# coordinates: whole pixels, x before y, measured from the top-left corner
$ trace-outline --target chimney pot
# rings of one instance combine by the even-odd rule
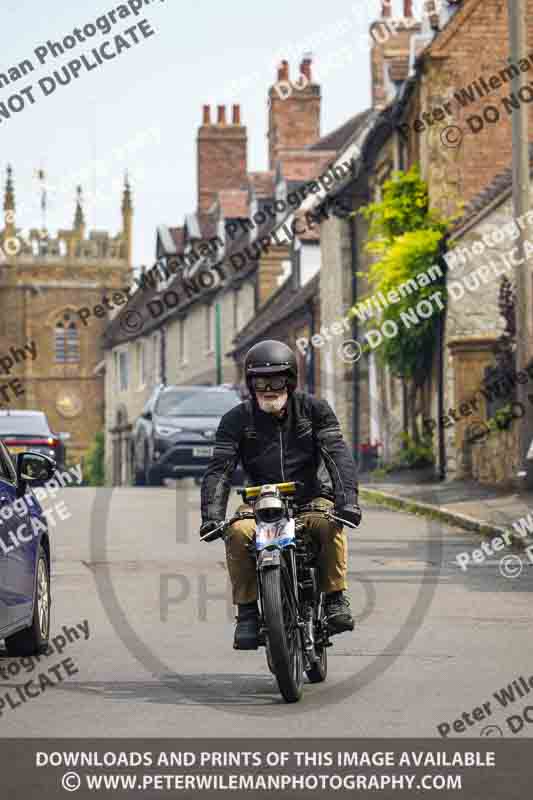
[[[208,105],[204,105],[203,108],[203,125],[210,125],[210,106]]]
[[[232,121],[234,125],[240,125],[241,123],[240,105],[239,104],[235,104],[234,106],[233,104],[233,110]]]
[[[392,16],[392,7],[391,9],[392,0],[383,0],[382,3],[382,18],[388,18]]]
[[[287,60],[282,60],[278,68],[278,81],[289,81],[289,64]]]
[[[221,125],[225,125],[226,123],[226,109],[225,105],[220,105],[217,107],[218,111],[217,124]]]
[[[302,60],[300,67],[300,72],[307,78],[310,83],[312,79],[311,72],[312,58],[306,55]]]
[[[413,16],[413,4],[412,0],[404,0],[404,17],[407,18],[412,18]]]

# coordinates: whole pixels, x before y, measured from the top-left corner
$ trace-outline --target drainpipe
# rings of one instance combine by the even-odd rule
[[[407,381],[404,375],[401,375],[402,401],[402,427],[405,434],[409,434],[408,403],[408,394]],[[400,136],[396,133],[398,146],[398,163],[399,169],[404,173],[406,169],[405,156],[405,148]],[[402,442],[401,449],[406,448],[406,443]]]
[[[438,329],[438,415],[439,419],[438,428],[439,475],[439,480],[445,480],[446,474],[446,458],[444,428],[442,423],[444,415],[444,355],[443,351],[444,345],[444,318],[440,315]]]
[[[445,480],[446,476],[446,457],[445,434],[443,422],[444,418],[444,368],[445,360],[444,356],[445,336],[445,317],[442,313],[439,317],[438,332],[438,361],[437,365],[438,383],[437,389],[438,421],[438,429],[439,477],[440,480]],[[440,258],[444,273],[446,275],[446,264],[443,257],[446,247],[444,243],[441,246]]]
[[[161,380],[162,384],[167,385],[167,356],[166,327],[163,325],[161,329],[160,348],[160,362]]]
[[[352,440],[354,457],[358,467],[360,459],[359,448],[360,428],[359,424],[360,420],[360,396],[359,379],[360,373],[358,360],[352,366]],[[352,275],[351,282],[352,306],[356,305],[358,299],[357,274],[359,270],[359,262],[357,250],[357,237],[355,223],[355,217],[350,217],[349,222],[351,254],[351,261]],[[356,315],[353,315],[352,322],[352,340],[358,341],[358,320]]]

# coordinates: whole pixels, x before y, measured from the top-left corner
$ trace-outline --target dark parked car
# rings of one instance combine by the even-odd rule
[[[56,465],[51,459],[39,454],[28,452],[17,455],[15,466],[5,446],[0,442],[0,513],[2,517],[0,528],[0,639],[4,639],[9,656],[24,656],[36,654],[47,650],[50,632],[50,541],[47,523],[41,507],[32,491],[32,487],[41,486],[54,475]]]
[[[133,437],[135,478],[136,485],[161,485],[163,479],[189,477],[201,478],[213,453],[215,434],[221,418],[225,413],[242,401],[238,390],[227,386],[158,386],[153,392],[135,426]],[[233,482],[242,482],[242,472],[236,472]]]
[[[64,440],[68,434],[56,434],[51,431],[46,415],[42,411],[22,410],[0,410],[0,437],[9,450],[11,455],[15,456],[22,452],[29,450],[41,453],[53,459],[59,469],[63,469],[65,462],[65,449]]]

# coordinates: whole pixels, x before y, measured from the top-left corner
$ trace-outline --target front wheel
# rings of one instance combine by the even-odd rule
[[[294,615],[295,611],[291,598],[283,580],[282,568],[266,568],[261,575],[264,620],[267,631],[270,657],[272,664],[272,670],[276,677],[281,694],[286,702],[296,702],[301,698],[303,687],[303,661],[301,637]]]

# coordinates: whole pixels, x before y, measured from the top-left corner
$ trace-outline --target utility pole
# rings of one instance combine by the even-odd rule
[[[533,312],[532,301],[532,278],[525,252],[524,243],[529,237],[529,227],[525,222],[524,215],[529,211],[529,143],[528,104],[519,100],[519,107],[512,110],[512,166],[513,210],[515,219],[522,217],[524,221],[517,244],[519,251],[518,261],[523,261],[516,268],[515,275],[516,297],[516,368],[520,370],[526,368],[531,356],[531,316]],[[514,66],[527,57],[527,24],[526,20],[527,0],[508,0],[509,33],[510,43],[510,61]],[[518,384],[518,400],[523,403],[526,412],[519,424],[519,450],[522,463],[532,437],[533,419],[527,399],[528,390],[526,385]],[[512,80],[512,91],[516,98],[521,98],[520,90],[526,85],[524,74],[521,70]]]

